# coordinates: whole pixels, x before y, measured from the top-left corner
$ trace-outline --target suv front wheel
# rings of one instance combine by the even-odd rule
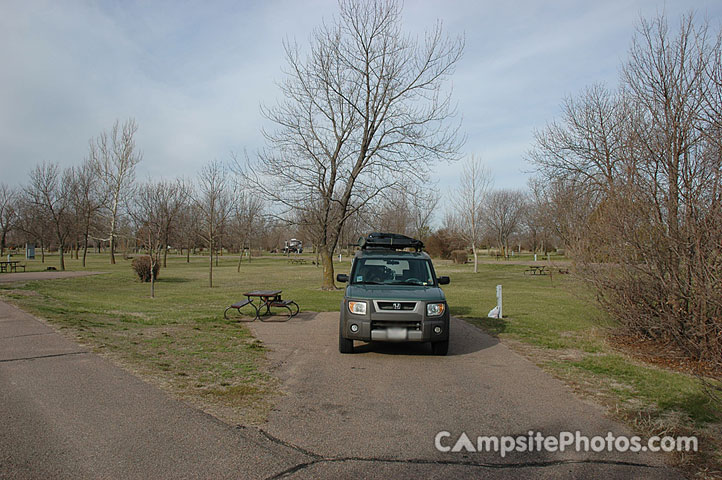
[[[432,342],[431,345],[433,354],[441,356],[447,355],[448,352],[449,342],[448,340],[444,340],[446,341]]]
[[[342,328],[343,322],[339,321],[339,352],[343,354],[349,354],[354,352],[354,347],[353,340],[344,338],[342,334]]]

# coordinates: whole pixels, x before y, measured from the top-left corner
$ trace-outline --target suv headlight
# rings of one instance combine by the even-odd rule
[[[433,317],[434,316],[439,316],[443,314],[445,310],[445,304],[443,303],[429,303],[426,307],[427,312],[427,316]]]
[[[349,301],[348,304],[349,311],[354,314],[365,315],[367,311],[367,303],[360,301]]]

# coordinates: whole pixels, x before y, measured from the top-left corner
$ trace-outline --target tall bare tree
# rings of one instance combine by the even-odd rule
[[[209,287],[213,288],[213,257],[219,236],[231,214],[233,205],[231,200],[234,196],[234,182],[229,182],[227,170],[221,162],[214,160],[203,166],[200,172],[198,182],[198,188],[194,199],[194,203],[198,209],[200,222],[199,235],[205,242],[209,250]]]
[[[322,289],[335,289],[332,253],[337,247],[344,223],[356,212],[371,202],[383,191],[405,182],[423,178],[434,160],[456,160],[462,139],[457,135],[458,125],[448,123],[455,114],[445,82],[453,72],[463,50],[463,39],[450,40],[442,32],[440,24],[427,33],[423,44],[401,31],[401,5],[396,0],[339,0],[339,16],[332,22],[322,24],[312,33],[309,55],[303,59],[297,44],[285,43],[288,68],[281,88],[284,100],[273,107],[263,109],[264,114],[276,127],[264,133],[269,147],[261,152],[257,169],[260,191],[289,211],[308,208],[306,218],[314,218],[323,266]]]
[[[74,213],[81,223],[77,226],[83,241],[83,247],[82,266],[86,267],[88,244],[92,226],[98,221],[97,217],[105,202],[103,195],[104,191],[100,187],[97,170],[89,158],[78,167],[73,167],[72,172],[73,183],[71,193]]]
[[[474,273],[478,273],[478,256],[477,247],[481,241],[485,230],[484,215],[484,208],[492,181],[492,176],[479,157],[473,155],[464,163],[459,190],[456,194],[455,203],[456,213],[460,232],[472,250],[474,258]]]
[[[4,256],[7,235],[14,227],[17,220],[18,211],[18,196],[16,191],[3,183],[0,183],[0,257]]]
[[[142,160],[142,155],[137,148],[134,137],[138,129],[135,119],[129,119],[121,125],[119,121],[115,122],[109,133],[104,131],[95,140],[91,139],[89,146],[89,156],[98,172],[98,177],[102,185],[107,203],[104,208],[108,224],[107,231],[109,237],[102,239],[110,242],[110,264],[116,264],[115,257],[116,240],[118,232],[118,220],[123,202],[132,192],[132,187],[135,176],[135,167]]]
[[[508,255],[509,241],[511,236],[516,233],[521,224],[525,207],[525,196],[522,191],[516,190],[501,189],[490,192],[484,202],[483,213],[486,227],[492,232],[496,240],[497,244],[502,251],[504,255]]]
[[[73,181],[71,168],[61,172],[57,164],[44,162],[33,169],[30,174],[30,182],[25,188],[25,194],[35,208],[35,214],[44,216],[51,224],[58,246],[60,265],[60,270],[65,270],[64,252],[67,240],[75,225],[72,213],[71,192]]]

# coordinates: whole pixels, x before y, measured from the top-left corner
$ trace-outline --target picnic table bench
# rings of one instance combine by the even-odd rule
[[[524,272],[524,275],[528,273],[532,275],[545,275],[548,273],[547,268],[545,265],[539,265],[541,266],[533,265],[527,268]]]
[[[228,313],[237,310],[238,316],[233,317],[239,321],[247,317],[242,312],[242,308],[249,307],[253,308],[254,314],[249,321],[253,321],[256,319],[263,321],[263,317],[272,315],[272,308],[285,308],[288,312],[287,321],[299,313],[300,309],[299,305],[293,300],[283,300],[281,297],[282,290],[257,290],[244,293],[246,299],[237,302],[227,307],[224,313],[224,317],[228,320],[232,319]],[[265,312],[262,311],[265,307]]]

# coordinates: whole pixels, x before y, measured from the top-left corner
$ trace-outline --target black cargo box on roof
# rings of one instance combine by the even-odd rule
[[[359,241],[359,246],[363,249],[375,248],[390,249],[402,249],[411,248],[417,251],[421,251],[424,247],[424,245],[421,241],[404,235],[391,233],[383,233],[376,232],[369,234],[366,238],[361,237]]]

